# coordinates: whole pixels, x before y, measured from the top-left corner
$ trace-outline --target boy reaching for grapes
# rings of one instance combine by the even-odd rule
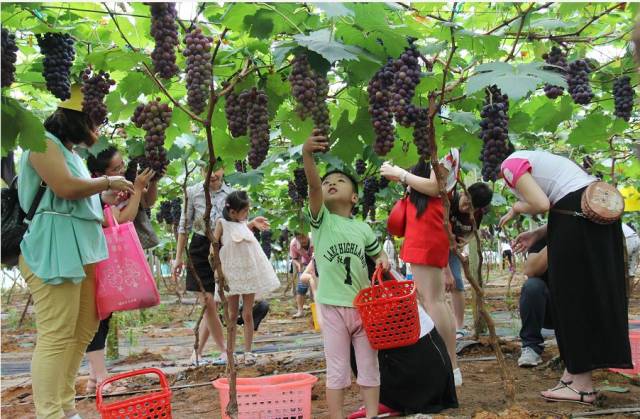
[[[351,385],[350,359],[350,344],[354,346],[358,371],[357,381],[361,388],[368,419],[377,415],[380,383],[377,353],[369,343],[359,315],[352,302],[359,291],[370,285],[367,271],[366,256],[374,258],[377,265],[389,270],[388,258],[370,227],[364,222],[351,218],[352,209],[358,199],[358,183],[347,173],[337,170],[327,172],[321,180],[312,154],[325,151],[328,147],[327,138],[315,129],[303,146],[304,167],[309,187],[309,211],[318,272],[323,279],[319,285],[316,298],[321,307],[322,330],[327,368],[326,391],[328,408],[332,419],[343,419],[344,389]]]

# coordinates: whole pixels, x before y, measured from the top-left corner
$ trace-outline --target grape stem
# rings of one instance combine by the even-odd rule
[[[505,59],[504,62],[507,62],[514,58],[515,51],[517,47],[518,43],[520,39],[527,14],[532,10],[535,4],[531,4],[527,10],[522,14],[521,13],[519,28],[518,26],[518,31],[511,50],[509,54]]]

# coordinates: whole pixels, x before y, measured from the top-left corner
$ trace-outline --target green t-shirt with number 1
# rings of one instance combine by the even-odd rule
[[[381,252],[382,248],[372,229],[364,222],[330,213],[323,204],[317,217],[311,216],[311,226],[314,249],[314,256],[319,276],[319,284],[316,299],[319,303],[336,306],[353,307],[353,301],[359,291],[364,288],[370,286],[365,255],[376,256]]]

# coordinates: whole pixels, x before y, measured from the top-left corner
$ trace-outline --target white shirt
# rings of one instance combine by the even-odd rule
[[[388,239],[386,239],[383,245],[383,250],[384,250],[388,257],[391,269],[396,269],[396,254],[394,245],[392,241]]]
[[[204,223],[202,222],[206,207],[206,201],[203,182],[200,182],[187,188],[187,207],[186,212],[182,210],[178,230],[179,233],[189,233],[193,227],[194,232],[201,235],[206,235]],[[224,182],[218,191],[210,191],[210,196],[212,203],[210,214],[211,225],[214,226],[214,221],[223,216],[222,215],[226,199],[226,197],[234,190]]]
[[[501,244],[501,251],[503,252],[507,250],[511,251],[512,249],[508,242],[504,242],[502,243]]]
[[[547,196],[552,205],[556,203],[565,196],[570,193],[580,189],[598,180],[597,178],[588,174],[579,166],[570,159],[544,151],[518,151],[511,154],[507,159],[518,158],[528,160],[532,168],[531,173],[536,182]],[[504,170],[504,175],[510,183],[508,170]],[[511,188],[521,201],[522,199],[521,195],[513,188]]]
[[[430,316],[426,312],[418,302],[418,310],[420,325],[420,338],[431,332],[434,328],[434,323]]]
[[[458,148],[453,148],[439,161],[448,171],[446,182],[446,191],[451,192],[456,186],[460,169],[460,154]]]

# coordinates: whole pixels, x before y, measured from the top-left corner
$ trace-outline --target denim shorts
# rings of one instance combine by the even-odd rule
[[[309,289],[309,284],[307,284],[303,283],[300,279],[301,274],[298,274],[298,279],[296,291],[297,295],[303,295],[303,296],[307,294]]]
[[[462,276],[462,267],[461,262],[454,252],[450,250],[449,255],[449,267],[455,280],[455,289],[459,291],[464,291],[464,284]]]

